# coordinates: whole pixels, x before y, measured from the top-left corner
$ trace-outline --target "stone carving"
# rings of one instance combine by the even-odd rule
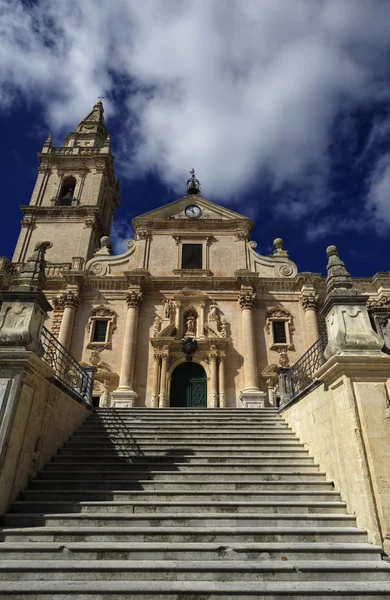
[[[108,270],[108,266],[103,264],[103,263],[96,262],[91,265],[89,269],[95,276],[104,276],[107,274]]]
[[[278,320],[276,321],[284,320],[288,322],[290,334],[291,332],[292,334],[295,330],[292,320],[292,315],[288,310],[281,306],[276,306],[271,308],[266,311],[266,321],[265,328],[268,334],[271,332],[271,325],[272,321]]]
[[[132,307],[139,308],[141,304],[143,295],[142,292],[138,291],[130,290],[126,296],[126,301],[128,308]]]
[[[82,257],[73,257],[72,260],[72,270],[80,271],[83,270],[85,261],[86,260]]]
[[[258,245],[256,241],[249,241],[249,245],[251,249],[252,248],[253,250],[257,250],[256,249]]]
[[[273,243],[274,247],[273,257],[274,256],[288,256],[288,252],[287,251],[283,249],[283,240],[280,238],[276,238]]]
[[[100,305],[92,309],[90,317],[87,326],[87,331],[90,331],[94,318],[105,318],[110,319],[111,325],[111,332],[113,333],[117,328],[117,314],[115,311],[104,305]]]
[[[328,293],[336,289],[350,289],[352,286],[352,281],[351,276],[345,267],[344,262],[340,260],[337,247],[332,245],[325,249],[328,257],[327,272],[327,291]]]
[[[249,233],[245,231],[237,231],[235,234],[236,241],[248,241]]]
[[[89,228],[93,228],[95,225],[95,219],[93,218],[86,218],[84,221],[84,229]]]
[[[390,295],[384,295],[378,298],[372,297],[367,301],[367,306],[368,310],[375,311],[375,309],[390,309]]]
[[[300,301],[304,311],[309,310],[316,310],[318,305],[319,297],[318,295],[314,294],[306,294],[308,295],[303,295],[300,299]]]
[[[97,366],[96,367],[100,364],[101,360],[100,353],[101,349],[99,348],[97,348],[92,351],[89,359],[89,363],[93,366]]]
[[[214,302],[212,302],[209,307],[208,316],[208,322],[217,322],[218,324],[219,318],[219,310],[217,304]]]
[[[165,297],[162,303],[163,305],[163,313],[164,319],[170,319],[174,307],[172,302],[170,299],[166,298]]]
[[[156,316],[153,321],[153,337],[157,337],[158,335],[161,331],[162,323],[162,319],[158,316]]]
[[[98,255],[103,255],[110,256],[112,253],[112,251],[110,239],[108,236],[103,236],[100,240],[100,248],[99,250],[95,252],[95,256]]]
[[[207,362],[210,362],[217,361],[220,355],[219,356],[219,352],[214,344],[213,343],[210,347],[210,349],[207,353]]]
[[[76,309],[79,301],[79,296],[78,292],[73,291],[69,290],[69,291],[64,292],[57,297],[52,300],[54,308],[57,310],[63,310],[67,307],[70,307]]]
[[[18,279],[18,287],[27,288],[31,291],[43,290],[42,289],[46,281],[46,276],[45,272],[46,266],[45,255],[47,250],[52,247],[52,243],[48,241],[43,241],[36,244],[32,255],[22,267]]]
[[[293,275],[294,270],[293,269],[290,265],[282,265],[279,269],[279,273],[280,275],[285,277],[289,277],[292,275]]]
[[[135,233],[135,238],[137,241],[140,240],[146,240],[150,238],[150,231],[146,228],[144,228],[138,227]]]
[[[192,336],[194,337],[196,333],[196,319],[194,315],[190,314],[186,319],[187,330],[185,334],[185,336]]]
[[[36,221],[37,220],[33,217],[29,216],[25,216],[23,220],[21,220],[21,224],[22,228],[29,228],[34,226]]]
[[[197,349],[198,345],[196,339],[192,336],[185,336],[181,341],[181,349],[186,356],[186,360],[188,361],[192,361],[193,354],[194,354]]]
[[[284,367],[285,368],[290,366],[288,354],[286,349],[284,348],[280,348],[278,349],[279,357],[279,363],[280,367]]]
[[[222,316],[221,319],[221,337],[226,338],[227,336],[227,320],[225,316]]]
[[[240,293],[239,299],[240,307],[242,310],[247,309],[253,309],[254,307],[254,303],[256,295],[253,291],[245,291]]]
[[[109,391],[110,386],[110,382],[109,379],[104,379],[103,383],[104,391],[102,395],[100,396],[99,401],[99,406],[102,408],[110,408],[111,404],[111,395]]]

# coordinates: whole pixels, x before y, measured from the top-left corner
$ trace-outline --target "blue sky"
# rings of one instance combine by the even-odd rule
[[[0,114],[3,217],[0,240],[0,255],[11,255],[20,227],[20,204],[28,204],[36,175],[37,153],[51,130],[58,146],[103,94],[107,126],[111,134],[117,174],[121,181],[121,206],[117,213],[112,238],[118,253],[131,235],[130,218],[182,196],[190,168],[194,167],[202,185],[202,195],[255,219],[252,238],[258,242],[258,252],[270,254],[274,237],[281,237],[300,271],[326,272],[325,246],[335,244],[352,275],[366,276],[389,270],[390,192],[390,118],[389,114],[390,6],[389,0],[144,0],[22,1],[0,0]]]

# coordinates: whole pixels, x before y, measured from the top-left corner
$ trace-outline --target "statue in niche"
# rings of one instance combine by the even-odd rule
[[[190,314],[186,319],[187,331],[186,330],[185,336],[190,336],[195,337],[196,325],[196,320],[194,315]]]
[[[156,337],[157,337],[158,333],[160,333],[162,324],[162,321],[160,317],[158,316],[156,316],[153,321],[153,336]]]
[[[163,301],[163,311],[164,319],[170,319],[172,311],[172,307],[171,300],[166,298]]]
[[[218,308],[217,304],[213,302],[213,303],[210,304],[209,309],[208,316],[208,320],[209,322],[218,321]]]

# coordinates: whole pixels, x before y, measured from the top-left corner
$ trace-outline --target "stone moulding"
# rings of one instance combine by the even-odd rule
[[[100,255],[92,258],[86,265],[86,271],[93,275],[100,277],[112,274],[111,267],[118,266],[126,267],[130,257],[135,251],[136,247],[136,243],[133,239],[128,242],[128,250],[124,253],[116,256]]]
[[[296,276],[298,272],[298,269],[295,263],[285,256],[280,256],[276,255],[268,257],[262,256],[255,251],[256,246],[254,241],[247,242],[248,253],[248,257],[250,265],[249,268],[253,271],[257,272],[261,276],[280,278],[285,277],[291,278]]]

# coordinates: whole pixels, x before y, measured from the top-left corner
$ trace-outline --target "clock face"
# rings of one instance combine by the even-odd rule
[[[195,205],[188,205],[185,210],[185,214],[190,218],[198,218],[200,217],[202,212],[199,206]]]

